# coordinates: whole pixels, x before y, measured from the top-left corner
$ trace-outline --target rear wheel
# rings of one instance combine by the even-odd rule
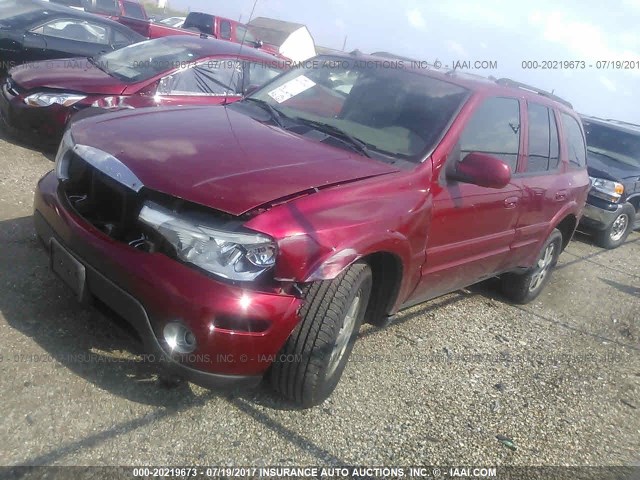
[[[595,237],[595,243],[602,248],[611,249],[615,249],[624,243],[632,230],[635,222],[636,212],[633,206],[629,204],[625,204],[622,208],[610,227],[604,230],[596,232]]]
[[[372,285],[372,271],[366,263],[355,263],[333,281],[315,282],[307,286],[304,292],[304,305],[301,311],[302,320],[296,327],[271,368],[269,379],[273,389],[285,398],[304,408],[320,404],[333,392],[344,370],[368,306]]]
[[[502,283],[502,291],[507,298],[515,303],[524,304],[528,303],[534,300],[541,292],[550,279],[551,273],[557,262],[562,249],[562,243],[563,237],[559,230],[555,229],[545,243],[535,265],[523,273],[510,273],[502,275],[501,279]]]

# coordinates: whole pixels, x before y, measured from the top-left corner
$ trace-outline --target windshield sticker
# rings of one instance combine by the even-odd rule
[[[268,95],[278,103],[282,103],[299,94],[315,86],[317,84],[305,76],[303,75],[293,79],[268,93]]]

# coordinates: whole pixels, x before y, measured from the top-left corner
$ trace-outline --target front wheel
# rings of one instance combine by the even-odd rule
[[[507,298],[515,303],[521,304],[525,304],[534,300],[541,292],[550,279],[551,272],[557,263],[560,254],[562,249],[562,242],[563,238],[560,230],[554,229],[550,236],[545,242],[535,265],[523,273],[509,273],[502,275],[502,291]]]
[[[333,281],[324,281],[308,284],[304,291],[304,304],[301,310],[301,321],[296,327],[281,351],[277,361],[273,364],[269,376],[271,385],[277,393],[301,407],[308,408],[322,403],[334,390],[346,365],[368,305],[372,287],[372,271],[366,263],[355,263]]]
[[[602,248],[611,249],[615,249],[624,243],[632,230],[636,214],[634,207],[631,205],[625,204],[609,228],[597,232],[595,236],[595,243]]]

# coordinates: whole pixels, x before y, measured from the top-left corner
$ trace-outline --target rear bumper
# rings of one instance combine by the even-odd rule
[[[34,219],[37,232],[47,247],[53,238],[86,269],[86,291],[106,304],[133,326],[143,340],[146,352],[166,369],[195,383],[208,388],[256,385],[275,358],[298,321],[299,298],[283,294],[260,292],[219,282],[163,255],[143,252],[113,240],[67,209],[57,190],[58,182],[53,173],[49,173],[39,182],[34,201]],[[197,342],[196,350],[187,355],[173,355],[162,334],[165,325],[177,321],[188,327],[195,335]],[[223,316],[230,318],[258,320],[269,327],[259,332],[213,327],[215,319]]]

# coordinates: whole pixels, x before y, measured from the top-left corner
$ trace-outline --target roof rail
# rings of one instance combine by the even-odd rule
[[[490,82],[494,82],[497,80],[492,76],[488,77],[481,75],[469,72],[470,71],[463,71],[455,68],[447,70],[444,75],[451,76],[460,76],[465,77],[470,79],[474,79],[486,81]]]
[[[512,80],[508,78],[501,78],[495,81],[500,85],[510,87],[517,88],[533,92],[545,97],[552,99],[568,107],[574,109],[571,103],[557,96],[552,93],[527,84]]]
[[[631,126],[636,127],[640,127],[640,125],[630,122],[619,120],[611,119],[607,119],[607,121],[614,123]]]

